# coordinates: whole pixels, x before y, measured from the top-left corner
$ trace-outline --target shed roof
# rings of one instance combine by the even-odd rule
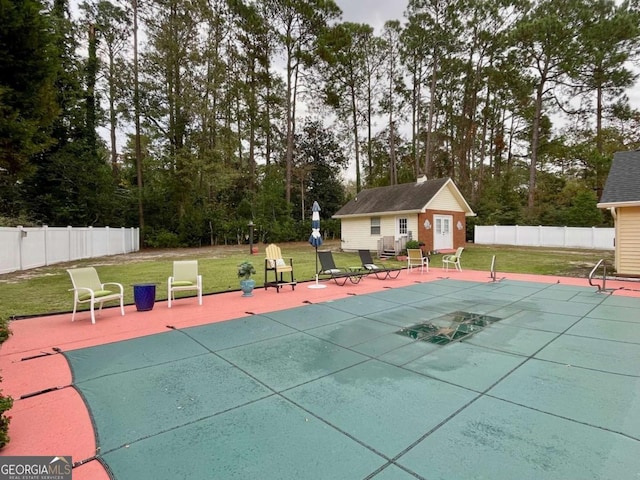
[[[600,208],[604,208],[628,206],[636,206],[640,205],[640,150],[633,150],[635,151],[619,152],[615,153],[602,196],[597,206]]]
[[[357,195],[334,214],[332,218],[340,218],[352,216],[369,216],[373,214],[380,214],[400,212],[407,213],[418,213],[423,212],[427,209],[430,202],[445,188],[450,188],[466,215],[475,215],[458,189],[450,178],[440,178],[426,181],[367,189],[360,191]]]

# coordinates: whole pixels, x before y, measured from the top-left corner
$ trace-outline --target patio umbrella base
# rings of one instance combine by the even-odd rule
[[[316,274],[316,279],[314,284],[308,286],[308,288],[315,289],[320,289],[328,287],[326,286],[328,285],[318,283],[318,277]]]

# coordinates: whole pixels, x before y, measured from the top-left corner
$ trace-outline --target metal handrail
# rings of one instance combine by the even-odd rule
[[[493,255],[491,263],[490,272],[490,277],[494,283],[495,281],[496,283],[497,279],[495,268],[495,263],[496,257],[497,256]]]
[[[590,285],[596,287],[598,292],[604,292],[613,291],[613,289],[606,289],[607,269],[607,263],[605,259],[601,259],[594,267],[590,273],[588,279]],[[593,282],[593,279],[596,272],[601,265],[603,266],[602,285]]]
[[[496,256],[494,255],[493,254],[490,269],[490,277],[492,282],[495,283],[499,282],[506,277],[499,278],[497,277],[496,262]]]

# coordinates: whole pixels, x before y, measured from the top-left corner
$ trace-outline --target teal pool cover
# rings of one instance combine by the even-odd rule
[[[441,280],[359,296],[180,330],[64,353],[71,364],[75,386],[87,403],[97,433],[98,456],[114,479],[237,479],[284,480],[415,479],[568,480],[640,478],[640,299],[600,294],[589,288],[510,281],[487,283]],[[441,343],[405,333],[418,325],[433,325],[450,340]]]

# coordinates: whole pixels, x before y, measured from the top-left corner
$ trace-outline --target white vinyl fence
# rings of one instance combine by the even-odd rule
[[[127,253],[139,250],[139,228],[81,227],[45,227],[18,227],[14,228],[0,227],[0,274],[5,273],[75,260]]]
[[[474,235],[474,243],[481,244],[525,246],[558,247],[577,248],[603,250],[615,250],[615,239],[614,228],[576,227],[524,226],[509,226],[495,225],[493,226],[475,226]]]

